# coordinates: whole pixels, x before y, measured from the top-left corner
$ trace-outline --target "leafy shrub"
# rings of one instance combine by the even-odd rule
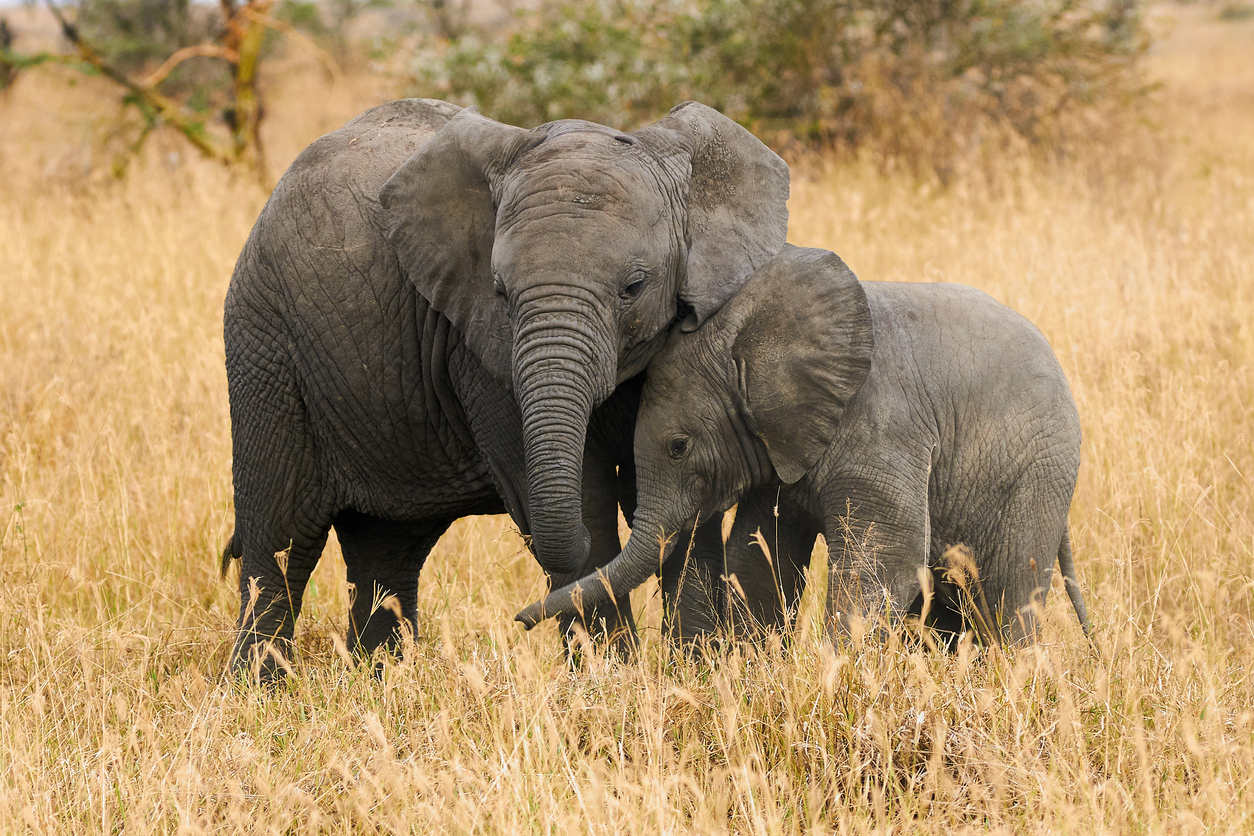
[[[631,0],[547,0],[537,11],[521,15],[511,30],[495,37],[483,32],[428,42],[413,61],[414,92],[476,105],[495,118],[523,125],[576,116],[628,127],[649,121],[684,99],[700,99],[775,141],[851,149],[869,146],[891,158],[924,161],[940,169],[953,159],[1013,141],[1058,149],[1079,132],[1091,132],[1102,110],[1127,103],[1141,91],[1138,60],[1146,45],[1138,0]]]
[[[1254,5],[1247,3],[1235,2],[1225,3],[1218,13],[1218,19],[1222,21],[1229,22],[1242,21],[1254,17]]]
[[[193,4],[188,0],[83,0],[78,6],[78,13],[75,21],[81,32],[111,64],[126,72],[135,72],[159,64],[178,49],[210,40],[223,23],[216,5]]]
[[[152,71],[180,49],[215,40],[223,25],[219,6],[180,0],[81,0],[73,21],[79,32],[107,63],[130,77],[140,77]],[[217,60],[198,58],[179,64],[158,86],[162,93],[175,96],[194,112],[204,114],[220,109],[229,96],[230,74],[225,65]]]

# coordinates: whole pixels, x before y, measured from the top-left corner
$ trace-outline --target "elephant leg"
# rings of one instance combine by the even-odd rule
[[[231,655],[231,668],[251,671],[265,682],[282,675],[281,658],[290,658],[295,619],[299,616],[305,587],[321,555],[333,516],[322,489],[321,475],[293,378],[282,363],[269,366],[245,365],[242,372],[254,378],[241,381],[233,373],[231,395],[236,525],[232,545],[233,556],[241,558],[239,585],[241,598],[237,636]],[[240,372],[240,368],[228,362],[228,372]]]
[[[408,522],[386,520],[346,509],[337,515],[334,524],[344,557],[350,589],[350,601],[348,643],[353,653],[368,657],[380,645],[395,651],[400,645],[401,618],[412,632],[416,634],[416,611],[419,574],[431,549],[451,524],[451,520]],[[382,602],[393,596],[399,604],[399,614]]]
[[[305,588],[322,552],[330,526],[326,524],[303,530],[298,526],[275,528],[267,536],[241,538],[240,594],[241,604],[236,641],[232,650],[230,666],[236,670],[248,670],[262,682],[271,682],[282,676],[282,660],[291,660],[295,622],[300,612]],[[282,531],[291,531],[293,535],[284,539]]]
[[[882,615],[890,627],[901,624],[913,602],[922,594],[921,570],[926,570],[931,538],[928,502],[928,462],[913,463],[894,459],[859,468],[857,474],[843,474],[824,487],[825,528],[829,559],[827,614],[829,633],[833,637],[853,631],[860,623],[876,628]]]
[[[1050,586],[1056,560],[1066,535],[1066,510],[1069,502],[1060,502],[1056,491],[1037,480],[1028,478],[1020,481],[1013,494],[990,515],[997,522],[978,530],[986,536],[973,536],[968,543],[980,572],[980,588],[993,622],[992,628],[1000,633],[1000,639],[1013,645],[1035,642],[1038,631],[1038,608],[1044,606]]]
[[[727,592],[726,617],[732,634],[742,638],[758,639],[767,631],[785,631],[794,625],[798,603],[806,586],[806,575],[816,538],[821,532],[820,522],[789,498],[787,490],[776,486],[754,489],[742,499],[737,508],[735,521],[728,539],[725,575]]]
[[[596,442],[598,434],[589,432],[591,437],[585,451],[582,500],[583,504],[583,520],[592,540],[589,555],[583,571],[567,576],[550,575],[550,589],[557,589],[608,564],[622,550],[618,529],[618,515],[621,486],[611,452]],[[615,599],[613,607],[590,610],[581,616],[559,618],[559,626],[568,658],[575,663],[578,659],[578,647],[573,637],[583,630],[596,645],[603,645],[621,658],[630,657],[637,645],[638,637],[629,595],[625,594]]]
[[[661,567],[661,585],[663,608],[663,630],[674,645],[688,651],[699,650],[701,639],[713,636],[718,628],[724,604],[722,578],[724,562],[724,545],[722,535],[722,514],[699,526],[680,533],[670,555]]]

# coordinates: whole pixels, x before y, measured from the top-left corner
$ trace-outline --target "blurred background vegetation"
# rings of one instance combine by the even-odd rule
[[[173,120],[190,140],[220,130],[234,137],[220,156],[263,167],[257,130],[247,137],[240,97],[264,95],[264,73],[249,88],[240,85],[242,41],[254,40],[259,63],[295,48],[316,53],[331,75],[346,69],[385,77],[395,94],[446,98],[506,122],[528,126],[559,118],[583,118],[629,128],[654,120],[678,102],[695,98],[723,111],[787,154],[812,150],[870,154],[879,161],[941,176],[1017,145],[1055,156],[1101,135],[1113,121],[1132,115],[1147,91],[1140,63],[1149,41],[1140,0],[550,0],[325,0],[254,0],[213,5],[180,0],[85,0],[63,9],[82,60],[84,43],[101,61],[79,65],[90,72],[108,69],[138,84],[123,95],[141,114],[140,135]],[[10,24],[0,41],[0,83],[70,50],[32,51]],[[145,102],[145,88],[178,104],[176,113]]]
[[[439,40],[422,49],[412,63],[415,92],[442,95],[521,125],[574,116],[626,126],[652,121],[678,101],[699,98],[776,143],[854,150],[868,145],[887,157],[946,166],[955,157],[1014,140],[1053,149],[1090,130],[1104,111],[1129,104],[1144,90],[1137,62],[1148,44],[1136,0],[1037,0],[683,0],[555,0],[520,18],[508,33],[469,33]]]

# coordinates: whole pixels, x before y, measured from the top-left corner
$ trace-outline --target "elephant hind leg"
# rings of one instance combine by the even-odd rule
[[[330,526],[328,517],[315,522],[290,520],[268,526],[253,535],[242,537],[239,586],[241,599],[237,638],[231,654],[231,666],[237,670],[249,670],[264,682],[281,676],[282,660],[290,659],[295,622],[300,613],[305,588],[322,552]]]
[[[334,525],[344,558],[350,591],[348,645],[354,653],[367,656],[381,646],[394,650],[399,647],[402,618],[410,631],[416,631],[417,595],[419,575],[430,551],[451,524],[452,520],[407,522],[386,520],[349,509],[340,512],[335,518]],[[384,603],[389,598],[395,598],[399,606],[399,614]]]
[[[285,362],[256,363],[251,356],[241,357],[241,346],[228,339],[228,375],[231,401],[234,485],[236,522],[227,553],[240,557],[240,605],[237,636],[231,655],[232,669],[250,671],[265,682],[281,676],[282,660],[290,658],[292,637],[307,583],[321,555],[331,524],[333,509],[324,489],[321,471],[294,375]]]
[[[1039,614],[1046,601],[1056,560],[1066,541],[1068,503],[1062,501],[1040,481],[1025,480],[998,511],[996,524],[983,536],[974,536],[970,544],[980,571],[982,591],[1000,630],[1002,640],[1012,645],[1030,644],[1036,640],[1039,630]]]

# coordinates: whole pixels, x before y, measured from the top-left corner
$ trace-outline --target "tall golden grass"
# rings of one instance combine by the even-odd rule
[[[523,634],[510,617],[542,590],[541,574],[504,518],[462,520],[439,544],[422,576],[420,636],[380,681],[342,661],[332,637],[343,630],[347,601],[339,552],[333,542],[313,579],[298,630],[298,672],[278,691],[232,689],[221,678],[238,601],[233,585],[218,581],[216,554],[231,527],[229,432],[219,313],[232,263],[265,196],[253,184],[156,144],[124,183],[83,181],[85,137],[112,115],[96,87],[32,72],[0,103],[0,824],[0,832],[447,832],[451,833],[860,832],[1246,833],[1254,831],[1254,431],[1254,67],[1247,58],[1254,22],[1217,23],[1213,6],[1160,7],[1174,22],[1150,58],[1161,87],[1156,132],[1131,134],[1047,169],[1013,159],[993,178],[964,177],[943,191],[854,163],[812,168],[794,182],[791,241],[837,250],[864,279],[957,281],[980,286],[1033,319],[1052,342],[1071,380],[1084,426],[1084,460],[1071,516],[1075,553],[1094,619],[1098,650],[1084,640],[1056,584],[1041,646],[1011,654],[929,653],[895,641],[828,648],[811,592],[792,642],[699,665],[667,659],[653,586],[638,592],[645,648],[630,664],[593,659],[577,673],[564,666],[553,627]],[[299,73],[276,81],[269,151],[279,161],[373,99],[368,89],[327,94]]]

